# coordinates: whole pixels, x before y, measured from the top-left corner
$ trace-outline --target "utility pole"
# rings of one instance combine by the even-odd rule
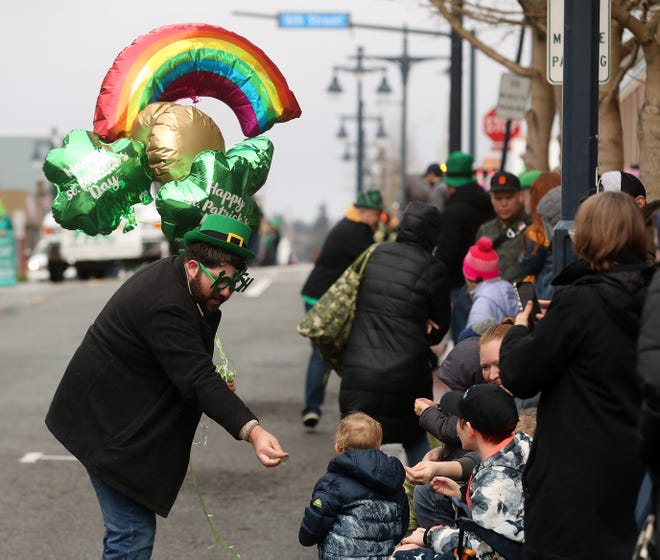
[[[500,172],[505,170],[512,123],[512,119],[508,118],[505,125],[505,131],[502,149],[502,153],[500,167]],[[519,64],[521,60],[525,31],[525,27],[524,24],[521,28],[517,50],[516,59],[516,63]]]
[[[589,194],[590,186],[595,184],[598,149],[598,97],[599,75],[599,30],[600,0],[564,0],[564,27],[563,86],[562,167],[562,192],[561,219],[554,230],[553,245],[553,274],[557,274],[575,259],[570,233],[574,230],[574,218],[581,199]]]
[[[450,94],[449,129],[449,152],[461,150],[462,144],[462,61],[462,39],[458,33],[452,28],[451,35],[451,55],[450,78],[451,85]],[[453,15],[461,24],[462,20],[462,2],[458,2],[456,7],[453,11]]]

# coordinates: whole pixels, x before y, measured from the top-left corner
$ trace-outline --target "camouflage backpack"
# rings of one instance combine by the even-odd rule
[[[297,326],[297,332],[313,341],[317,346],[324,359],[328,362],[337,373],[341,375],[341,360],[346,343],[349,337],[354,318],[359,288],[366,264],[369,257],[378,244],[376,243],[367,248],[342,274],[319,299],[316,305],[309,310]]]

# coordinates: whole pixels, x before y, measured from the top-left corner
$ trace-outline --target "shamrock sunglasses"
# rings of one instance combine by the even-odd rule
[[[235,270],[231,276],[226,275],[224,270],[215,278],[208,269],[202,263],[198,261],[199,266],[212,282],[210,287],[211,291],[221,291],[228,287],[230,288],[232,292],[242,292],[246,290],[253,281],[254,277],[249,277],[246,270]]]

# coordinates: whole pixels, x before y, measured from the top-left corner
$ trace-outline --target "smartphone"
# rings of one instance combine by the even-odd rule
[[[527,302],[532,301],[533,305],[532,311],[529,317],[530,325],[534,323],[536,319],[536,315],[541,312],[537,297],[535,291],[534,284],[530,282],[515,282],[515,290],[521,307],[521,311],[525,309]]]

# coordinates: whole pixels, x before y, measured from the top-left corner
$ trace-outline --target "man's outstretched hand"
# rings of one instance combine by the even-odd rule
[[[265,467],[275,467],[285,462],[288,458],[288,454],[281,447],[277,439],[263,428],[259,424],[251,430],[249,437],[249,441],[253,446],[258,459]]]

